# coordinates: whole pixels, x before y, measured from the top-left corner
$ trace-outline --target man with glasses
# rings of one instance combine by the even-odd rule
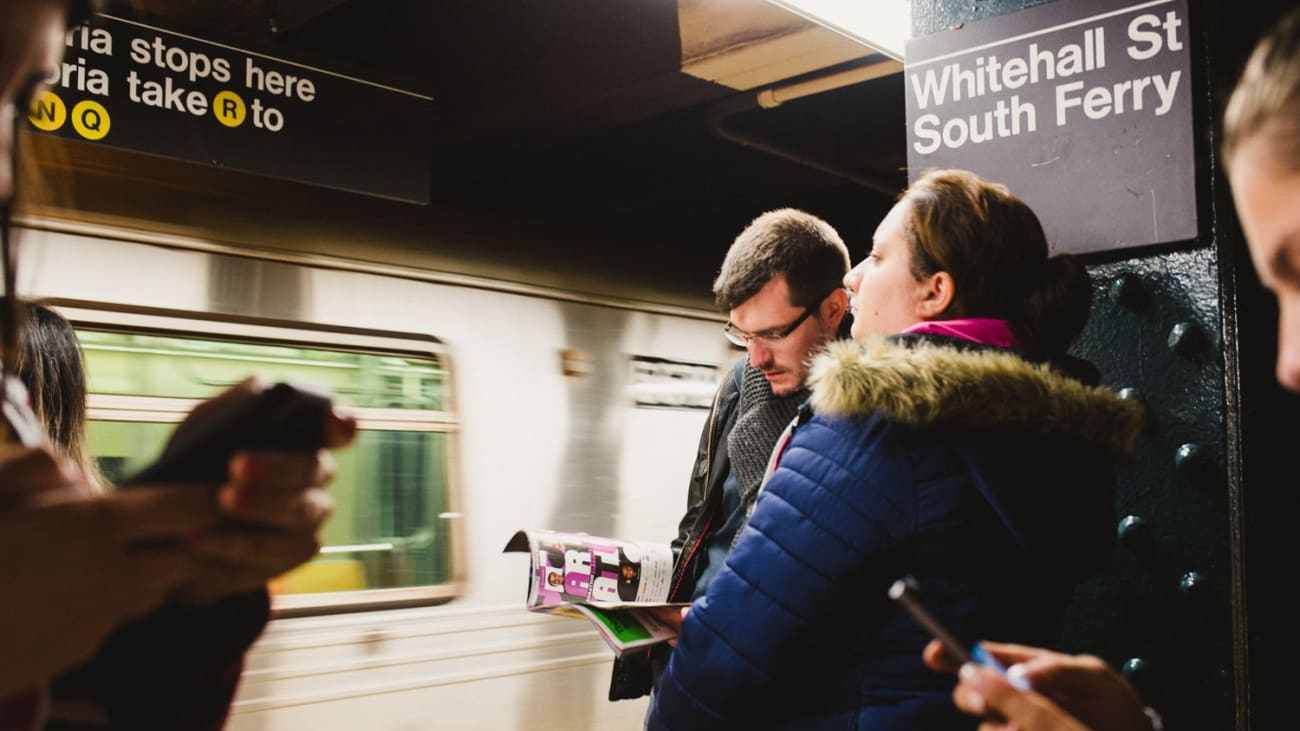
[[[836,336],[846,337],[848,296],[841,283],[849,268],[849,252],[836,231],[825,221],[795,209],[781,209],[760,215],[737,237],[729,249],[713,287],[716,304],[730,317],[723,331],[728,340],[747,351],[723,379],[702,434],[688,492],[687,509],[672,545],[677,555],[670,601],[687,602],[703,595],[752,510],[771,452],[778,438],[809,394],[805,385],[812,356]],[[649,692],[667,661],[666,646],[644,654],[631,655],[616,661],[609,699],[637,698]]]

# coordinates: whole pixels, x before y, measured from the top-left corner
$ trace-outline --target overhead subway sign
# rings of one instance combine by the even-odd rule
[[[64,62],[48,81],[49,89],[33,100],[28,119],[36,130],[126,149],[412,202],[427,203],[430,197],[432,145],[432,103],[429,97],[108,16],[98,16],[93,26],[81,26],[68,32]]]
[[[1172,110],[1177,90],[1184,80],[1178,68],[1167,74],[1155,73],[1104,85],[1088,86],[1085,80],[1068,81],[1072,78],[1107,68],[1106,28],[1101,26],[1084,30],[1078,43],[1071,42],[1057,47],[1040,47],[1038,43],[1030,43],[1024,55],[1002,59],[995,53],[949,63],[924,69],[910,77],[920,114],[913,127],[916,137],[915,150],[922,155],[930,154],[945,146],[954,149],[1000,137],[1010,137],[1039,131],[1039,104],[1014,92],[1028,86],[1051,83],[1050,123],[1064,128],[1074,115],[1097,121],[1115,115],[1148,111],[1158,118]],[[1165,49],[1180,51],[1184,45],[1177,32],[1183,22],[1172,11],[1162,20],[1154,15],[1137,16],[1129,26],[1129,36],[1133,41],[1124,51],[1134,60],[1147,60]],[[926,109],[942,107],[947,101],[975,100],[986,96],[994,100],[993,108],[965,117],[944,118]]]
[[[905,71],[909,133],[909,165],[913,178],[932,167],[962,167],[1007,184],[1039,213],[1057,250],[1080,252],[1194,238],[1196,224],[1188,16],[1185,0],[1159,0],[1144,3],[1061,0],[915,40],[908,45]]]

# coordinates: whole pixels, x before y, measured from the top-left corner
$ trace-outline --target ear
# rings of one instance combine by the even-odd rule
[[[921,320],[933,320],[938,319],[948,311],[955,299],[955,283],[951,275],[945,271],[940,271],[926,277],[918,282],[918,297],[916,301],[916,315]]]
[[[819,315],[823,321],[827,323],[832,333],[837,330],[848,306],[848,293],[842,288],[837,288],[821,304]]]

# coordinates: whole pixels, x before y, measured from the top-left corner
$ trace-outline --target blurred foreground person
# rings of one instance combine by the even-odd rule
[[[928,635],[885,595],[892,581],[907,574],[919,579],[933,614],[963,637],[1003,635],[1040,643],[1057,637],[1074,584],[1103,567],[1111,553],[1116,462],[1130,453],[1141,423],[1140,408],[1095,385],[1095,369],[1065,354],[1087,320],[1092,290],[1086,273],[1072,257],[1050,257],[1043,231],[1032,211],[1004,188],[968,172],[950,170],[927,173],[907,190],[876,230],[871,254],[844,278],[852,294],[853,342],[834,343],[813,365],[811,407],[801,412],[758,499],[753,515],[706,594],[694,602],[651,705],[650,729],[971,729],[976,723],[952,707],[949,680],[928,672],[919,657]]]
[[[1300,12],[1292,11],[1257,45],[1232,96],[1225,115],[1223,157],[1233,191],[1233,197],[1252,260],[1262,283],[1276,294],[1280,309],[1276,378],[1287,389],[1300,392]],[[1011,687],[996,672],[965,665],[953,698],[963,710],[986,720],[980,728],[988,731],[1013,727],[1021,731],[1147,731],[1160,726],[1158,716],[1147,708],[1129,683],[1097,657],[1065,655],[1038,648],[983,643],[992,654],[1029,682],[1036,692],[1023,692]],[[955,669],[936,643],[925,650],[926,661],[937,670]]]
[[[214,729],[223,724],[244,651],[267,619],[266,581],[315,555],[318,529],[332,507],[322,487],[332,476],[332,463],[325,452],[240,452],[229,463],[224,484],[147,486],[96,495],[84,473],[31,430],[9,430],[25,443],[0,443],[0,572],[6,588],[0,619],[0,729],[39,729],[54,721],[59,728]],[[86,18],[88,4],[63,0],[0,0],[0,230],[8,251],[16,134],[32,97],[61,59],[67,27]],[[177,430],[178,435],[201,429],[233,401],[265,388],[248,380],[196,409]],[[7,258],[3,328],[6,365],[17,360],[19,308],[14,297],[11,261]],[[323,427],[328,446],[341,446],[353,437],[355,422],[332,413]],[[45,404],[85,396],[47,392],[40,395]],[[25,405],[6,401],[5,413],[14,424]],[[58,676],[81,664],[81,669],[49,689]],[[48,421],[61,410],[46,406],[43,413]]]

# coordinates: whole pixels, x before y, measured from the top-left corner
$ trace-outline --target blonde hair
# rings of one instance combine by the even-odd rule
[[[1290,170],[1300,170],[1300,8],[1284,17],[1256,46],[1231,97],[1225,113],[1223,152],[1225,167],[1230,171],[1235,154],[1245,141],[1263,133],[1273,143],[1277,162]]]

